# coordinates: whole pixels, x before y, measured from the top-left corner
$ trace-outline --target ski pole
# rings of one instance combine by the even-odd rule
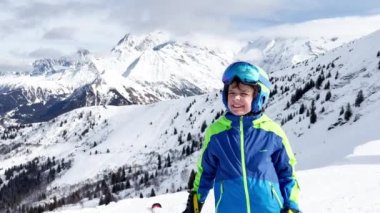
[[[194,213],[200,213],[199,208],[198,202],[198,198],[197,193],[194,193],[193,199]]]

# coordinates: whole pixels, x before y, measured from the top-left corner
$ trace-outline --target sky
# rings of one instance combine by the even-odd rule
[[[176,36],[189,36],[196,33],[218,37],[245,39],[254,32],[270,27],[284,26],[288,28],[294,24],[310,20],[354,16],[370,16],[380,14],[380,3],[372,0],[339,0],[335,1],[323,0],[237,0],[232,3],[228,0],[202,0],[193,1],[163,0],[159,1],[149,0],[130,0],[126,1],[112,0],[65,0],[59,1],[37,0],[21,0],[17,1],[5,0],[0,0],[0,44],[0,71],[20,71],[30,69],[32,62],[36,59],[48,57],[59,57],[75,53],[79,49],[83,48],[95,53],[101,53],[109,51],[126,33],[143,34],[158,30],[166,31]]]

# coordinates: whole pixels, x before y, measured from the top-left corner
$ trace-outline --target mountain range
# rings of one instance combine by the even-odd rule
[[[380,48],[373,44],[380,44],[380,30],[371,34],[346,43],[339,43],[339,39],[308,40],[304,38],[262,38],[243,44],[239,49],[212,48],[173,40],[166,33],[156,32],[140,37],[128,34],[119,41],[109,54],[100,58],[93,55],[87,50],[79,50],[76,57],[37,60],[31,73],[2,75],[0,79],[0,196],[0,212],[9,209],[22,212],[36,208],[52,209],[69,204],[84,203],[94,205],[131,197],[143,197],[185,190],[190,173],[195,167],[205,128],[225,112],[219,91],[222,86],[220,79],[224,68],[239,55],[257,51],[264,53],[266,59],[259,62],[269,70],[273,88],[266,113],[277,122],[281,123],[287,133],[299,163],[297,168],[301,170],[320,168],[333,162],[342,161],[354,148],[362,143],[380,138],[375,124],[379,120],[380,90]]]

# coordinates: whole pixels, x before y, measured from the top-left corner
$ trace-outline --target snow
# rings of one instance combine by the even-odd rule
[[[368,142],[355,148],[354,154],[349,155],[342,161],[336,163],[338,164],[310,170],[305,170],[298,173],[302,191],[301,202],[304,212],[366,212],[371,213],[380,211],[380,200],[376,198],[380,192],[380,140]]]
[[[302,60],[309,49],[313,53],[320,51],[325,54],[271,74],[279,79],[277,86],[290,86],[290,92],[278,95],[270,102],[266,112],[272,118],[279,122],[291,113],[295,113],[297,117],[283,125],[298,160],[297,171],[302,190],[300,205],[304,212],[380,212],[380,202],[375,198],[380,192],[380,132],[377,124],[380,119],[380,92],[378,63],[379,59],[376,54],[379,50],[375,44],[380,43],[380,30],[370,35],[328,51],[331,46],[325,44],[326,49],[318,49],[318,45],[296,48],[289,56],[296,61]],[[195,136],[200,133],[200,126],[204,120],[209,124],[223,107],[220,96],[214,92],[206,95],[163,101],[154,104],[116,107],[110,106],[96,106],[77,109],[55,118],[55,122],[51,121],[35,124],[22,130],[15,140],[0,141],[3,146],[22,143],[20,147],[0,156],[0,174],[1,178],[6,169],[26,162],[38,156],[46,157],[67,158],[73,160],[72,167],[48,186],[48,195],[54,196],[54,191],[63,190],[62,194],[67,193],[67,188],[93,182],[102,178],[104,174],[126,165],[138,167],[153,171],[156,167],[157,155],[179,154],[185,145],[178,145],[178,135],[172,134],[175,127],[184,138],[188,132]],[[63,85],[74,86],[88,80],[88,72],[92,77],[100,75],[111,86],[123,90],[124,83],[138,90],[145,90],[144,85],[136,81],[154,81],[153,76],[162,80],[170,79],[174,76],[179,78],[169,83],[177,86],[184,80],[194,82],[207,89],[221,88],[220,76],[224,62],[233,57],[229,53],[179,42],[166,45],[157,52],[149,49],[143,52],[133,49],[138,46],[143,49],[168,40],[167,36],[159,37],[157,41],[149,35],[147,37],[135,38],[128,36],[125,45],[119,44],[120,56],[116,56],[93,59],[99,73],[93,73],[89,70],[72,70],[63,74],[55,74],[45,78],[41,76],[1,76],[0,84],[11,82],[18,86],[22,85],[61,89],[66,93],[72,88]],[[132,193],[121,192],[118,198],[133,197],[103,206],[98,206],[98,199],[83,200],[78,204],[63,207],[56,212],[151,212],[149,208],[154,202],[160,202],[163,206],[162,212],[182,212],[188,196],[185,191],[173,193],[179,187],[184,187],[190,172],[195,166],[199,151],[187,157],[178,159],[168,171],[169,175],[161,177],[159,186],[154,188],[159,196],[151,198],[136,198],[141,192],[145,195],[150,191],[148,187]],[[333,96],[331,101],[323,101],[328,90],[314,89],[306,93],[304,97],[287,109],[284,109],[295,89],[302,87],[305,81],[317,78],[316,65],[327,65],[334,60],[335,68],[324,69],[325,73],[332,71],[330,80]],[[318,122],[311,125],[308,118],[296,113],[301,103],[310,106],[312,100],[315,101],[318,113]],[[339,108],[351,102],[354,118],[329,130],[327,129],[339,119]],[[211,191],[202,212],[214,212],[214,199]],[[279,41],[271,40],[257,44],[267,51],[274,50]],[[360,107],[352,106],[359,89],[364,91],[365,100]],[[127,72],[128,65],[138,57],[140,61],[131,72]],[[189,66],[182,65],[175,60],[181,54]],[[300,40],[291,42],[287,39],[285,46],[304,41]],[[252,48],[248,53],[261,56]],[[92,130],[89,126],[93,121],[96,125]],[[339,78],[334,80],[334,75],[339,71]],[[185,109],[194,102],[188,113]],[[89,133],[79,137],[88,128]],[[286,80],[291,76],[296,76],[291,81]],[[99,88],[107,92],[109,87]],[[68,132],[66,137],[62,137],[64,131]],[[79,114],[83,114],[84,119],[79,119]],[[325,112],[319,113],[323,105]],[[164,194],[166,189],[170,189],[170,193]],[[277,47],[276,54],[282,49]],[[62,121],[69,121],[60,126]],[[321,99],[315,98],[318,93]],[[59,81],[52,81],[56,77]]]
[[[362,145],[358,146],[352,154],[346,157],[347,161],[343,161],[340,165],[331,165],[315,169],[303,170],[297,173],[301,187],[300,206],[303,212],[317,213],[324,212],[335,213],[350,212],[371,213],[380,211],[380,200],[376,198],[380,192],[380,140],[370,141]],[[84,208],[76,206],[68,207],[55,211],[62,213],[105,213],[128,212],[151,213],[151,205],[157,202],[161,204],[163,208],[158,212],[163,213],[182,212],[185,208],[188,192],[178,192],[180,193],[167,194],[149,198],[137,198],[121,200],[117,203],[113,202],[108,205]],[[214,202],[213,193],[211,190],[201,213],[214,213]],[[364,156],[370,156],[366,159],[360,159]]]

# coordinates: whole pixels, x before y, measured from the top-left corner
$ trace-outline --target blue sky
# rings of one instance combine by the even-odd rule
[[[11,70],[30,69],[30,65],[36,58],[51,57],[58,57],[72,53],[81,48],[85,48],[93,52],[107,52],[127,33],[143,34],[156,30],[163,30],[177,36],[184,36],[194,33],[200,33],[238,39],[248,39],[242,37],[243,32],[254,32],[263,28],[287,24],[294,24],[315,19],[332,18],[350,16],[367,16],[380,14],[380,2],[373,0],[334,0],[242,0],[199,0],[195,1],[167,0],[63,0],[59,1],[39,0],[0,0],[1,11],[0,16],[0,70]]]

